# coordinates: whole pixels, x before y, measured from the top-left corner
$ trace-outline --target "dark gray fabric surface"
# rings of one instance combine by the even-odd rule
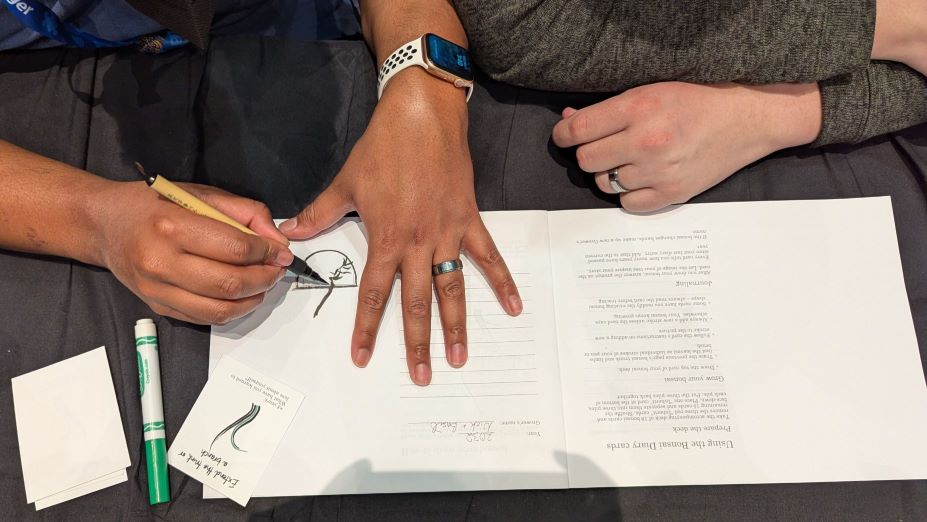
[[[824,0],[815,2],[755,0],[746,1],[700,0],[692,2],[651,2],[636,0],[452,0],[467,32],[476,64],[497,80],[525,87],[555,91],[614,92],[659,81],[772,83],[820,81],[825,120],[819,137],[811,146],[856,142],[927,121],[927,79],[905,66],[870,63],[875,23],[875,1]]]
[[[199,484],[171,470],[172,504],[148,507],[132,324],[152,312],[104,270],[69,261],[0,251],[0,520],[413,520],[739,520],[744,519],[927,520],[927,481],[453,493],[253,499],[245,510],[229,501],[203,501]],[[374,104],[373,65],[362,43],[283,44],[276,40],[216,39],[206,57],[184,50],[159,57],[58,50],[0,56],[0,138],[114,179],[135,179],[130,164],[137,160],[176,179],[205,181],[266,200],[278,218],[293,214],[328,182],[360,133]],[[106,345],[132,462],[128,482],[36,513],[25,501],[13,414],[10,378],[101,345]],[[795,199],[892,195],[907,288],[923,358],[927,341],[927,222],[927,126],[850,147],[787,151],[754,165],[701,196],[696,201]],[[551,148],[548,133],[563,106],[594,102],[596,97],[547,94],[483,81],[470,104],[470,133],[481,209],[554,209],[611,206],[614,201],[593,191],[568,154]],[[158,318],[168,437],[173,438],[206,380],[208,329]]]

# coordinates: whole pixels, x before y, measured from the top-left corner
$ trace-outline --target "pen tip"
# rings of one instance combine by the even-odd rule
[[[324,285],[328,285],[329,283],[316,273],[312,272],[304,274],[304,275],[314,282]]]
[[[134,166],[139,173],[144,178],[146,182],[149,186],[153,184],[155,180],[155,176],[149,176],[142,165],[138,161],[134,162]]]

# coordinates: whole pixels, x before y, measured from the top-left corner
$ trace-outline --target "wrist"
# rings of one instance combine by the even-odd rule
[[[927,54],[927,4],[921,1],[903,0],[877,0],[876,5],[876,20],[871,58],[877,60],[888,60],[909,64],[913,61],[917,61]]]
[[[142,195],[146,188],[143,182],[119,182],[98,178],[99,183],[96,183],[85,192],[82,205],[78,210],[84,225],[85,238],[70,257],[91,264],[105,268],[111,268],[110,247],[114,244],[112,236],[113,229],[126,221],[128,217],[123,213],[142,211],[133,192]],[[132,201],[131,208],[126,210],[118,203]]]
[[[769,147],[768,153],[784,149],[808,144],[814,141],[820,133],[822,125],[822,108],[820,92],[817,84],[782,83],[748,87],[758,107],[758,120],[762,129],[761,133]]]
[[[446,137],[466,137],[467,125],[467,106],[465,89],[457,87],[450,83],[435,77],[418,67],[410,67],[396,75],[389,83],[375,109],[373,120],[382,121],[398,132],[412,132],[440,127]]]

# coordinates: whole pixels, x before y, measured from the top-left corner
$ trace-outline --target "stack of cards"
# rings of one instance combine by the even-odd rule
[[[96,349],[12,379],[12,385],[17,431],[27,499],[38,510],[126,481],[126,468],[131,465],[105,348]]]

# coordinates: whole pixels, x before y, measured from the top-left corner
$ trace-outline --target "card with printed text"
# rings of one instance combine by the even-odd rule
[[[213,372],[168,451],[170,465],[238,503],[245,506],[271,458],[297,412],[304,397],[301,393],[260,373],[230,357],[224,357]]]

